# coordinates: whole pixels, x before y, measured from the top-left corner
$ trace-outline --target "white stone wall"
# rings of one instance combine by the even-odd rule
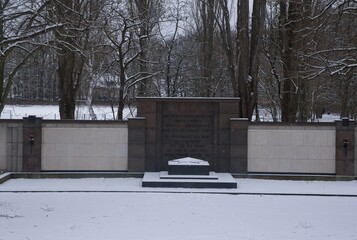
[[[22,121],[14,120],[10,120],[8,121],[3,121],[0,125],[0,170],[13,171],[11,172],[22,171],[23,146],[23,142],[22,133],[23,135]]]
[[[57,171],[64,170],[75,170],[113,171],[122,170],[124,171],[128,169],[128,129],[126,124],[51,124],[44,124],[42,131],[42,170],[46,171],[51,170]]]
[[[357,127],[355,127],[355,140],[354,142],[355,146],[355,150],[354,155],[355,153],[354,169],[354,175],[357,176]]]
[[[248,132],[248,172],[265,172],[288,173],[310,173],[335,174],[335,147],[336,135],[334,126],[285,126],[263,125],[250,125]]]
[[[5,127],[0,125],[0,170],[3,170],[7,169],[7,142],[6,137],[7,129],[5,125]]]

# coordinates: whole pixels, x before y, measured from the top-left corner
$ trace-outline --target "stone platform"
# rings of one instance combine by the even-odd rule
[[[228,173],[215,173],[211,171],[209,175],[177,175],[173,176],[168,174],[165,170],[161,172],[146,172],[143,178],[142,183],[142,187],[151,187],[174,188],[233,188],[237,188],[237,183],[235,179]]]
[[[210,166],[208,162],[203,160],[198,159],[189,157],[182,158],[168,161],[168,171],[154,172],[146,172],[143,179],[142,184],[143,187],[183,188],[237,188],[237,183],[235,179],[228,173],[217,173],[210,171]]]

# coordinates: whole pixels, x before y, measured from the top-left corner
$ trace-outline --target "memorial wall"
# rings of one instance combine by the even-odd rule
[[[209,162],[212,171],[221,172],[240,172],[246,169],[246,156],[239,157],[237,152],[233,147],[231,140],[231,135],[240,131],[233,131],[231,119],[236,119],[239,115],[239,98],[137,98],[137,118],[129,120],[129,171],[162,171],[167,170],[167,162],[178,158],[191,157],[201,159]],[[246,134],[247,128],[242,130],[242,144],[246,149]],[[137,152],[140,148],[140,146],[145,146],[145,152],[138,156]]]

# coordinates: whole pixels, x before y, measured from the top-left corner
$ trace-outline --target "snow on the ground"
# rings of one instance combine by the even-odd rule
[[[151,191],[164,192],[168,191],[173,192],[185,192],[188,190],[184,188],[142,188],[141,185],[142,178],[83,178],[79,179],[14,179],[6,182],[0,185],[0,191],[70,191],[131,191],[136,192],[141,191],[146,192]],[[357,195],[357,181],[300,181],[284,180],[286,181],[276,180],[246,179],[237,179],[238,189],[195,189],[189,190],[195,192],[209,192],[232,193],[269,193],[292,194],[318,194],[341,195]]]
[[[44,119],[60,119],[58,105],[6,105],[1,115],[1,119],[21,119],[30,115],[35,115]],[[93,108],[98,120],[113,120],[113,115],[112,110],[110,106],[98,105],[94,105]],[[90,119],[89,113],[87,107],[83,105],[80,105],[76,107],[75,115],[77,120],[86,120]],[[336,120],[340,119],[339,115],[333,114],[324,114],[321,119],[316,119],[317,122],[333,122]],[[135,116],[136,112],[135,108],[130,108],[126,107],[124,110],[123,117],[125,119]],[[262,110],[261,116],[263,116],[261,119],[262,122],[271,122],[272,118],[270,114],[266,111]],[[116,112],[117,108],[115,108],[115,116]]]
[[[58,240],[109,240],[113,239],[148,240],[233,240],[308,239],[321,240],[330,239],[357,240],[357,202],[355,197],[279,196],[253,195],[211,194],[198,193],[191,189],[180,189],[186,193],[146,192],[140,187],[141,179],[127,178],[97,178],[95,179],[18,179],[8,181],[0,185],[0,191],[35,190],[129,190],[134,192],[74,192],[28,193],[0,192],[0,240],[6,240]],[[290,192],[298,192],[356,193],[357,181],[343,182],[325,182],[237,179],[239,191],[246,192],[261,191]]]
[[[30,115],[35,115],[44,119],[60,119],[59,110],[58,105],[6,105],[1,115],[1,119],[21,119]],[[110,106],[100,105],[93,105],[93,109],[95,113],[98,120],[110,120],[114,119],[112,110]],[[81,105],[76,107],[75,114],[75,118],[78,120],[90,120],[89,112],[87,106]],[[126,107],[123,113],[123,118],[126,119],[130,117],[135,116],[137,110]],[[116,117],[117,112],[117,108],[116,107],[114,113]]]

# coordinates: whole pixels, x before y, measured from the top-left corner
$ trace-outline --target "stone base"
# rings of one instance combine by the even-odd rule
[[[160,179],[197,179],[214,180],[218,180],[218,175],[214,172],[208,172],[208,174],[206,175],[190,175],[186,174],[178,175],[171,175],[169,172],[163,171],[161,172],[160,173]]]
[[[208,162],[202,160],[189,157],[185,157],[187,158],[183,158],[174,160],[168,162],[168,174],[171,175],[209,175],[210,173],[210,166]]]
[[[166,172],[146,172],[143,179],[142,183],[142,187],[150,187],[173,188],[233,188],[237,188],[237,183],[235,179],[228,173],[216,173],[212,172],[208,175],[176,175],[174,176],[170,175]]]

